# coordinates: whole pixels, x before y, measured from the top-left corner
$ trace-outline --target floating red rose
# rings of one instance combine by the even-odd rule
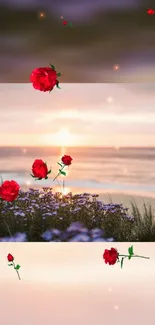
[[[72,22],[69,22],[65,20],[63,22],[64,27],[65,26],[72,27]]]
[[[7,256],[7,259],[10,264],[8,264],[8,266],[12,266],[15,270],[18,276],[19,280],[21,280],[19,273],[19,270],[21,266],[19,264],[15,265],[14,260],[14,259],[13,255],[9,253]]]
[[[110,250],[106,249],[105,250],[103,256],[103,258],[106,264],[113,265],[117,263],[115,262],[119,262],[121,263],[121,268],[123,267],[123,263],[125,258],[128,258],[129,260],[134,257],[144,258],[145,259],[149,259],[149,257],[139,256],[140,255],[135,255],[133,250],[133,246],[132,246],[128,248],[128,253],[127,255],[121,254],[119,254],[116,248],[111,248]],[[121,257],[121,262],[119,259],[119,257]]]
[[[45,92],[49,91],[49,92],[53,90],[54,86],[57,86],[59,89],[59,82],[57,79],[61,74],[56,72],[55,67],[52,65],[49,66],[51,67],[43,67],[37,68],[33,70],[30,76],[30,81],[32,82],[33,86],[36,90],[39,90]]]
[[[110,265],[114,265],[116,262],[118,258],[118,253],[116,249],[114,248],[109,249],[111,250],[105,249],[103,256],[104,259],[106,264],[108,263]]]
[[[32,173],[34,174],[31,174],[32,177],[37,179],[40,180],[43,178],[48,179],[48,176],[47,175],[51,173],[51,170],[48,170],[47,164],[41,159],[36,159],[33,164],[32,167]]]
[[[66,176],[66,172],[62,170],[66,167],[64,166],[68,166],[71,165],[71,161],[74,159],[70,158],[72,157],[68,155],[64,155],[61,159],[61,163],[57,162],[58,164],[61,168],[59,169],[59,173],[57,175],[53,180],[54,182],[60,174],[64,176]]]
[[[155,14],[155,10],[154,10],[150,8],[150,9],[147,10],[147,13],[150,15],[154,15]]]
[[[19,193],[20,185],[19,187],[18,183],[13,180],[9,181],[8,180],[4,182],[3,182],[1,186],[0,187],[0,197],[4,200],[9,202],[13,202],[17,197]]]
[[[9,253],[7,256],[8,261],[11,262],[14,260],[14,257]]]

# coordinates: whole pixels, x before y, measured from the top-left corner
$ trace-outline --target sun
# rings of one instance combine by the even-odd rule
[[[73,144],[73,137],[69,130],[67,128],[63,128],[59,130],[56,135],[56,144],[62,146],[69,146]]]
[[[69,128],[61,128],[58,132],[51,134],[44,134],[42,137],[42,141],[44,144],[45,145],[50,145],[54,146],[67,147],[74,146],[76,141],[75,136],[67,129]]]

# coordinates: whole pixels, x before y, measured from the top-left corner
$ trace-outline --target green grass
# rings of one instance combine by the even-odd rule
[[[155,226],[154,217],[151,205],[149,203],[148,208],[144,202],[143,207],[143,212],[142,214],[134,201],[132,202],[131,203],[132,215],[133,215],[135,220],[134,223],[134,227],[131,234],[131,241],[148,242],[155,242]]]

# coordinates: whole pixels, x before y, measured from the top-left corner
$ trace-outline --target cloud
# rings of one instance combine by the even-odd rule
[[[65,127],[70,131],[72,135],[78,135],[90,138],[90,135],[94,135],[95,141],[100,140],[104,134],[111,136],[113,134],[130,135],[135,134],[140,135],[144,134],[152,136],[155,134],[155,114],[154,110],[155,104],[155,85],[147,84],[63,84],[61,90],[55,90],[51,93],[44,93],[34,90],[31,84],[1,84],[0,89],[1,139],[7,136],[5,142],[9,143],[9,141],[24,143],[25,144],[31,142],[39,144],[41,136],[49,133],[51,137]],[[113,100],[106,100],[111,97]]]
[[[86,112],[93,110],[96,111],[96,110],[112,112],[124,114],[128,112],[133,112],[146,111],[147,106],[147,113],[152,112],[155,104],[155,85],[145,84],[138,85],[136,84],[62,84],[62,90],[54,89],[53,93],[45,93],[34,90],[31,84],[0,84],[0,110],[4,112],[9,112],[10,116],[16,112],[23,115],[33,111],[37,120],[42,112],[45,116],[47,111],[48,112],[58,115],[69,112],[71,118],[71,111],[73,114],[73,118],[77,113],[81,113],[81,117]],[[108,103],[108,98],[112,97],[112,103]]]

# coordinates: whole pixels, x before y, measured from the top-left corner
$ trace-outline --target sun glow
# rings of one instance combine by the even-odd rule
[[[54,192],[61,192],[62,194],[62,196],[67,195],[69,195],[67,194],[71,192],[71,188],[67,187],[62,188],[64,187],[61,188],[57,186],[54,190],[56,191]]]
[[[67,147],[76,145],[76,142],[75,135],[71,134],[71,132],[66,128],[61,128],[57,133],[51,134],[47,134],[42,137],[42,141],[47,145],[51,145],[63,147]]]
[[[71,134],[68,129],[64,128],[62,128],[56,135],[57,140],[56,138],[57,145],[66,146],[72,145],[73,143],[73,139]]]

